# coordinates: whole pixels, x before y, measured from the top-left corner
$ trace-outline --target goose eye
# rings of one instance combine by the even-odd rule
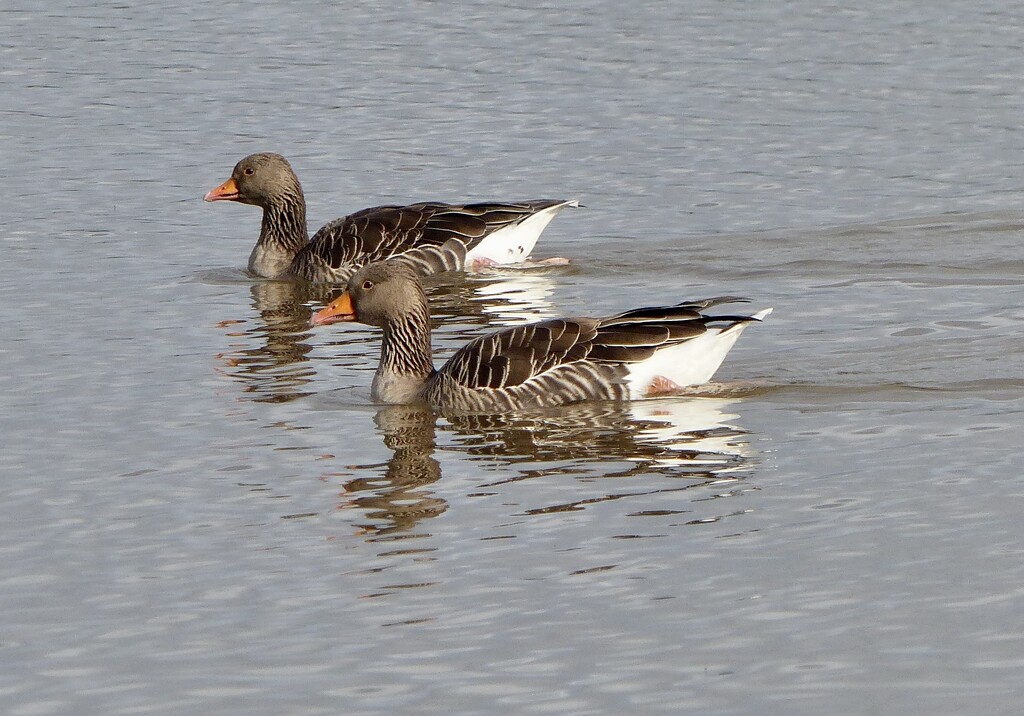
[[[255,172],[254,168],[250,167],[247,167],[243,169],[243,173],[247,176],[252,176]]]
[[[363,290],[369,290],[373,288],[375,284],[371,281],[367,280],[362,285]]]

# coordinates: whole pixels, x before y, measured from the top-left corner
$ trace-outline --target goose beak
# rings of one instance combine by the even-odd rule
[[[357,316],[351,298],[351,296],[347,290],[344,293],[321,310],[313,314],[311,320],[311,324],[315,326],[326,325],[338,322],[351,321],[357,320]]]
[[[234,178],[230,178],[224,183],[208,192],[204,197],[205,201],[209,202],[226,200],[237,201],[239,198],[238,188]]]

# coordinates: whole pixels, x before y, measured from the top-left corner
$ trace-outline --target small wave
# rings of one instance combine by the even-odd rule
[[[1011,400],[1024,398],[1024,379],[1008,378],[996,378],[948,383],[941,385],[927,385],[898,382],[854,385],[809,383],[767,384],[759,386],[757,391],[748,394],[791,399],[794,395],[811,402],[822,403],[841,401],[870,402],[923,402],[946,399],[952,396],[968,396],[993,400]]]
[[[220,267],[216,268],[206,269],[196,272],[191,279],[196,282],[208,285],[227,285],[252,284],[254,280],[244,269],[233,267]]]

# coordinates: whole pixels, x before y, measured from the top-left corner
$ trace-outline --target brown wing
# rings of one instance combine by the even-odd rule
[[[574,363],[626,364],[645,360],[661,347],[691,339],[704,333],[711,322],[733,322],[751,320],[746,316],[707,316],[700,312],[706,308],[723,303],[747,300],[725,296],[678,304],[674,306],[640,308],[602,319],[585,318],[553,319],[507,329],[477,338],[455,353],[439,372],[465,388],[508,389]]]
[[[558,366],[584,359],[589,353],[598,323],[596,319],[554,319],[507,329],[480,337],[470,342],[452,356],[438,371],[464,387],[501,389],[519,385]]]
[[[359,265],[395,257],[422,246],[441,246],[454,239],[463,243],[469,251],[489,234],[497,230],[520,222],[539,211],[562,202],[555,200],[537,200],[511,203],[482,203],[458,205],[431,202],[402,206],[383,206],[366,209],[328,223],[315,234],[303,251],[309,261],[314,261],[335,269],[350,265]]]

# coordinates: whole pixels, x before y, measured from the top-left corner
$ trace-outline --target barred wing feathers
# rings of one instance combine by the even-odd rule
[[[504,394],[511,406],[557,404],[571,400],[636,398],[647,394],[653,379],[664,374],[671,380],[683,380],[682,386],[702,382],[684,377],[696,371],[700,376],[717,368],[740,332],[729,330],[757,318],[749,316],[708,316],[700,312],[717,304],[747,300],[727,296],[664,307],[640,308],[602,319],[581,318],[555,319],[508,329],[477,338],[458,351],[439,371],[437,380],[452,397],[474,391],[487,395],[488,402],[500,401],[499,394]],[[671,355],[677,348],[702,340],[699,351],[691,351],[694,365],[673,365],[680,356]],[[714,348],[714,343],[727,343],[723,350]],[[706,361],[701,354],[710,350],[711,358]]]
[[[354,268],[373,262],[394,258],[421,247],[440,247],[453,240],[463,243],[467,253],[475,248],[488,236],[504,228],[515,226],[544,210],[564,206],[567,202],[556,200],[537,200],[511,203],[480,203],[460,205],[426,202],[404,206],[380,206],[366,209],[325,224],[296,256],[296,266],[303,274],[311,271],[352,272]]]

